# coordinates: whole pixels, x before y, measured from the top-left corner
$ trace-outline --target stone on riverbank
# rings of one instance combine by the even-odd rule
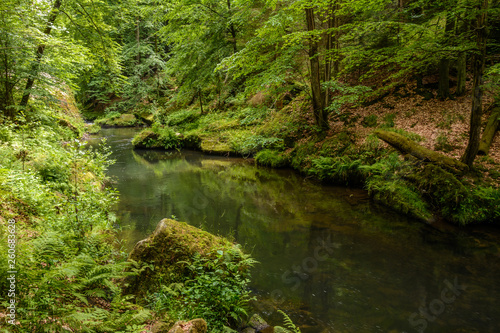
[[[141,272],[138,276],[129,278],[124,292],[140,296],[145,295],[148,290],[153,290],[161,284],[167,285],[170,283],[183,282],[190,273],[187,268],[196,253],[208,259],[213,258],[218,251],[242,254],[232,256],[232,260],[239,261],[243,256],[241,250],[226,239],[219,237],[187,224],[169,219],[162,219],[153,233],[147,238],[137,243],[129,256],[129,260],[133,260],[141,264],[148,264],[154,267],[153,271],[149,268]]]

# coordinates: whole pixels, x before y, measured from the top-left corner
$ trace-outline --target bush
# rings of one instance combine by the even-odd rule
[[[238,258],[234,257],[243,255],[238,251],[230,251],[224,252],[220,250],[208,256],[215,259],[211,259],[196,254],[187,266],[187,271],[183,282],[176,282],[162,286],[160,291],[149,296],[149,308],[161,313],[165,313],[173,320],[202,317],[208,322],[209,332],[221,332],[224,326],[235,326],[247,314],[246,310],[248,301],[252,299],[248,288],[249,278],[249,268],[256,262],[248,256]]]
[[[282,152],[277,151],[273,150],[266,149],[259,152],[255,155],[255,159],[256,163],[260,165],[267,166],[275,168],[285,167],[289,165],[289,160],[287,156]]]
[[[362,165],[362,161],[358,159],[353,159],[348,156],[338,156],[336,157],[320,157],[312,160],[312,166],[309,170],[309,173],[319,178],[319,179],[337,183],[355,185],[361,185],[364,179],[364,176],[360,167]]]
[[[244,155],[253,154],[263,149],[282,150],[284,149],[284,140],[279,138],[273,137],[268,138],[260,135],[251,135],[240,140],[231,142],[233,149],[238,152]]]

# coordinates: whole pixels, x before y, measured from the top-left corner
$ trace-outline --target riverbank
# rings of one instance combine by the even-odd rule
[[[188,148],[201,150],[205,153],[254,157],[258,164],[273,167],[292,167],[308,177],[314,177],[326,183],[354,186],[365,188],[374,200],[390,207],[397,211],[427,222],[443,219],[455,224],[464,225],[475,223],[497,223],[500,218],[500,194],[498,188],[500,180],[500,142],[493,142],[489,156],[478,157],[474,169],[465,173],[455,173],[430,163],[407,156],[403,156],[374,135],[374,130],[381,129],[398,133],[425,147],[453,158],[458,158],[465,148],[470,100],[467,96],[445,101],[430,99],[412,93],[409,88],[371,103],[356,107],[344,106],[341,111],[330,116],[330,130],[326,132],[317,132],[309,100],[304,91],[288,101],[274,101],[261,95],[221,108],[213,104],[213,109],[202,114],[196,105],[162,114],[150,128],[144,130],[135,137],[133,143],[137,148],[172,149]],[[484,115],[485,122],[489,114]]]

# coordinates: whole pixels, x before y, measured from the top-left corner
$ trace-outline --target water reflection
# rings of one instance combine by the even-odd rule
[[[370,202],[364,191],[318,185],[288,170],[272,170],[257,167],[249,160],[202,155],[194,152],[133,151],[130,144],[131,129],[110,129],[103,132],[114,152],[113,156],[118,162],[108,171],[115,178],[122,198],[118,211],[123,224],[130,227],[122,234],[129,247],[148,235],[162,217],[175,217],[211,232],[235,239],[261,263],[254,270],[252,287],[259,299],[255,308],[266,318],[278,324],[282,319],[275,309],[286,310],[304,332],[500,332],[500,307],[495,306],[499,291],[500,255],[497,234],[451,228],[445,232],[395,214]],[[450,283],[467,286],[466,290],[454,295],[446,290]]]

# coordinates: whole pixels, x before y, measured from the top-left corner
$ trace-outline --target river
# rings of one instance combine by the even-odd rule
[[[371,202],[364,190],[321,185],[290,170],[275,170],[256,166],[251,159],[212,156],[190,151],[174,152],[133,150],[130,142],[135,129],[105,129],[91,140],[106,137],[116,163],[109,170],[121,197],[117,212],[123,227],[122,238],[123,246],[128,249],[151,233],[162,218],[167,217],[184,221],[208,231],[237,241],[259,262],[253,270],[251,287],[257,299],[252,309],[274,325],[283,324],[283,319],[276,309],[285,310],[304,333],[347,332],[500,332],[500,253],[498,228],[481,227],[466,229],[443,225],[427,225],[398,214]]]

